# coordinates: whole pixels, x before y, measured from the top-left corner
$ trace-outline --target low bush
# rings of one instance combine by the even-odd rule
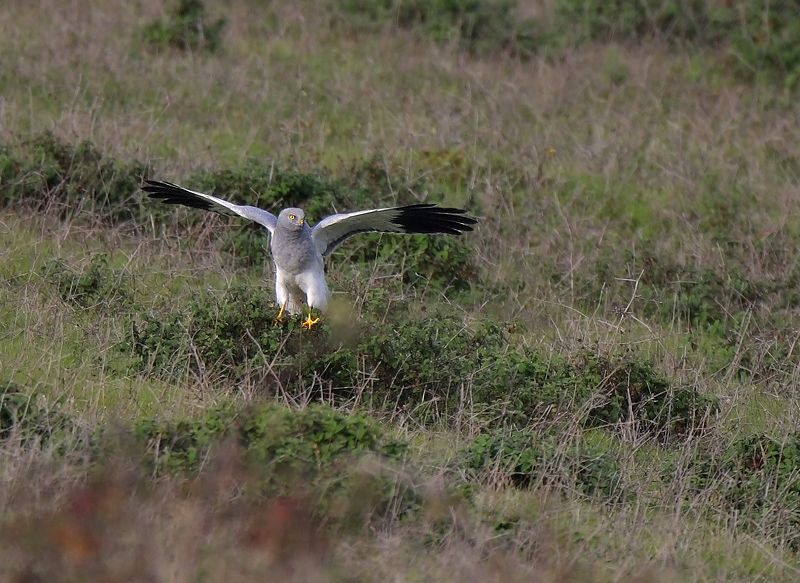
[[[128,277],[125,273],[114,269],[109,266],[109,257],[105,254],[101,253],[92,256],[88,265],[81,270],[73,268],[60,259],[51,259],[44,266],[41,271],[44,280],[56,288],[62,300],[69,305],[83,308],[104,306],[128,310],[132,309],[133,299],[133,290]]]
[[[30,140],[0,149],[0,208],[14,205],[25,206],[35,211],[55,209],[60,217],[71,217],[81,214],[113,223],[134,219],[143,219],[152,210],[144,207],[139,187],[147,173],[147,167],[139,162],[123,163],[100,153],[91,142],[83,141],[73,146],[49,132],[44,132]]]
[[[214,448],[223,448],[222,452],[238,451],[250,476],[248,490],[257,496],[292,495],[308,496],[312,499],[310,510],[323,517],[337,530],[362,529],[366,523],[391,513],[395,517],[419,508],[419,494],[411,484],[404,484],[387,468],[405,463],[407,442],[387,435],[375,421],[360,413],[347,414],[321,404],[314,404],[298,411],[273,403],[238,408],[228,405],[213,408],[197,418],[168,422],[145,420],[137,423],[134,430],[137,440],[147,446],[146,459],[155,474],[198,473],[214,455]]]
[[[702,395],[694,386],[675,387],[646,361],[640,361],[632,355],[615,357],[584,351],[569,359],[556,355],[545,358],[534,350],[507,350],[503,356],[493,355],[482,361],[475,383],[475,399],[501,410],[505,420],[520,424],[542,415],[543,410],[555,405],[559,410],[571,409],[585,411],[585,425],[615,427],[623,423],[645,434],[660,438],[679,437],[703,429],[709,419],[719,408],[715,398]]]
[[[772,287],[767,280],[754,282],[733,266],[727,273],[692,265],[681,266],[672,261],[645,254],[640,260],[643,267],[641,294],[649,313],[667,322],[676,318],[697,327],[709,328],[735,314],[749,309],[767,299]]]
[[[778,80],[788,87],[795,88],[800,80],[800,21],[797,17],[800,8],[795,0],[769,2],[765,0],[750,0],[741,3],[731,34],[732,38],[730,51],[733,56],[733,63],[741,74],[751,79],[765,76],[769,78]]]
[[[740,520],[749,523],[749,527],[760,529],[773,538],[789,544],[794,549],[800,548],[800,456],[800,433],[791,433],[780,439],[763,434],[759,434],[737,439],[718,455],[709,455],[695,465],[694,483],[697,488],[714,492]]]
[[[0,385],[0,440],[17,439],[24,444],[37,443],[42,445],[59,435],[63,435],[70,431],[72,424],[69,418],[54,408],[47,405],[44,396],[34,392],[27,391],[13,383],[7,382]]]
[[[207,411],[199,418],[167,422],[144,420],[136,423],[134,434],[147,445],[155,467],[160,471],[198,471],[213,446],[230,439],[243,448],[248,460],[264,474],[311,474],[343,458],[370,453],[397,461],[401,461],[407,448],[404,442],[385,436],[379,429],[377,424],[362,414],[346,414],[320,404],[314,404],[302,410],[293,410],[273,403],[237,409],[230,405],[220,406]]]
[[[478,278],[478,273],[473,256],[473,246],[466,242],[465,236],[450,236],[375,234],[362,234],[352,241],[345,243],[334,252],[343,259],[333,259],[347,264],[368,265],[377,263],[385,271],[389,273],[401,272],[404,283],[414,285],[429,285],[437,289],[447,289],[453,291],[466,291]]]
[[[613,306],[625,307],[630,300],[633,289],[629,280],[641,274],[633,307],[634,313],[641,317],[653,318],[664,325],[679,321],[697,330],[711,330],[741,313],[777,298],[781,303],[783,296],[788,301],[794,301],[796,280],[776,281],[763,280],[755,281],[745,275],[732,259],[731,267],[723,271],[691,263],[681,264],[670,258],[648,253],[635,255],[610,249],[599,254],[589,268],[576,273],[575,287],[582,302],[595,306],[598,298],[603,297]],[[721,330],[728,330],[732,326],[723,326]],[[628,280],[620,282],[623,277]]]
[[[358,29],[385,29],[388,25],[415,30],[439,42],[456,42],[461,49],[474,54],[509,53],[526,57],[540,51],[557,57],[579,45],[591,42],[638,42],[654,38],[669,42],[711,48],[723,47],[729,65],[742,76],[752,79],[764,77],[779,80],[789,87],[795,87],[800,79],[800,25],[796,17],[798,8],[794,1],[743,0],[735,3],[709,0],[556,0],[552,5],[552,12],[534,19],[518,17],[519,3],[513,0],[439,0],[428,2],[421,0],[331,0],[335,13],[343,20]]]
[[[177,0],[173,8],[165,19],[157,20],[144,26],[141,31],[141,35],[145,42],[154,48],[161,49],[169,47],[181,50],[204,50],[214,53],[221,47],[222,34],[226,21],[223,17],[212,21],[208,18],[203,0]]]
[[[286,332],[284,328],[273,324],[278,311],[270,295],[261,287],[254,289],[239,285],[233,287],[220,297],[210,293],[200,294],[189,302],[183,310],[167,314],[146,314],[130,322],[128,338],[117,347],[134,357],[134,367],[141,371],[149,370],[161,375],[172,376],[190,369],[199,374],[208,370],[222,372],[232,377],[238,377],[254,367],[263,367],[269,364],[268,360],[279,348]]]
[[[310,214],[329,210],[329,206],[341,193],[342,187],[334,178],[323,172],[302,172],[283,169],[254,160],[248,160],[236,168],[200,171],[188,180],[193,189],[217,193],[224,198],[243,204],[251,204],[276,213],[286,206],[301,206]]]
[[[633,291],[633,280],[641,274],[629,314],[641,321],[673,331],[688,331],[683,340],[693,352],[702,353],[707,371],[715,373],[733,366],[740,377],[763,378],[776,372],[776,365],[784,365],[784,372],[796,366],[797,358],[790,349],[800,297],[797,292],[800,274],[795,268],[787,270],[778,266],[770,267],[768,273],[755,276],[747,272],[753,265],[747,258],[738,257],[732,252],[724,267],[712,268],[693,261],[682,263],[664,254],[642,253],[635,255],[608,250],[600,253],[583,269],[575,271],[574,288],[580,303],[596,310],[599,297],[603,305],[619,313],[622,320]],[[784,261],[774,242],[765,244],[764,255],[772,254]],[[554,277],[555,286],[566,286],[565,282]],[[784,238],[780,244],[790,246]],[[654,247],[646,242],[641,247]]]
[[[484,405],[507,422],[524,426],[553,407],[562,410],[572,409],[587,400],[597,387],[584,383],[567,357],[557,354],[545,355],[530,348],[495,345],[481,351],[474,378],[473,399],[475,403]]]
[[[587,443],[574,444],[564,447],[555,436],[543,436],[529,430],[502,430],[478,436],[462,452],[464,466],[477,476],[487,475],[496,480],[507,481],[517,487],[527,487],[533,484],[576,490],[590,496],[599,495],[612,500],[619,499],[622,493],[620,472],[617,463],[609,452]]]
[[[448,318],[418,320],[407,318],[399,324],[402,329],[380,322],[371,313],[341,340],[324,318],[317,332],[311,334],[299,329],[299,317],[286,318],[284,325],[275,325],[274,319],[278,311],[270,292],[261,287],[233,286],[220,295],[205,293],[198,295],[182,310],[166,314],[143,315],[131,322],[128,338],[118,347],[134,357],[137,370],[169,375],[190,368],[195,372],[214,371],[235,378],[269,369],[287,383],[298,383],[315,378],[329,382],[346,397],[358,383],[365,365],[389,388],[396,389],[399,400],[429,391],[441,392],[455,371],[466,373],[469,367],[470,354],[480,346],[500,343],[504,337],[498,332],[482,337],[472,332],[450,314]]]
[[[692,0],[676,2],[671,0],[613,0],[605,2],[601,0],[582,1],[578,0],[556,0],[554,10],[554,29],[561,31],[564,36],[556,39],[562,43],[579,44],[590,41],[637,40],[647,37],[656,37],[672,41],[680,40],[714,44],[721,40],[729,27],[731,16],[721,3],[709,2],[705,0]]]
[[[695,387],[687,386],[675,387],[648,362],[639,361],[629,356],[616,360],[610,360],[594,354],[584,353],[576,365],[585,383],[597,387],[588,412],[588,422],[592,425],[610,425],[626,423],[642,432],[663,437],[689,434],[703,430],[720,409],[716,398],[699,393]]]
[[[553,20],[542,46],[564,48],[588,42],[637,41],[648,38],[656,38],[708,47],[724,47],[730,57],[729,64],[742,75],[751,79],[762,77],[780,80],[788,87],[796,86],[800,77],[800,25],[797,19],[798,7],[795,1],[771,2],[764,0],[746,0],[735,2],[719,2],[704,0],[616,0],[610,1],[556,0]]]
[[[239,380],[247,375],[278,380],[286,391],[300,392],[313,383],[323,383],[333,399],[350,400],[357,395],[377,408],[402,409],[422,422],[448,422],[467,406],[477,418],[523,425],[553,409],[583,411],[588,425],[634,424],[639,431],[660,437],[685,435],[701,428],[717,406],[713,399],[700,394],[694,387],[675,387],[650,365],[632,357],[614,358],[586,352],[570,359],[559,355],[544,356],[540,352],[514,344],[503,328],[490,321],[466,322],[461,314],[443,307],[421,314],[408,314],[398,310],[386,321],[384,305],[372,306],[348,332],[324,322],[315,334],[300,330],[296,317],[280,327],[273,324],[277,309],[265,291],[236,286],[219,296],[204,293],[190,302],[185,310],[166,315],[145,316],[132,324],[129,338],[121,347],[135,359],[137,370],[168,376],[191,370],[198,374],[215,373]],[[365,382],[372,388],[365,392]]]
[[[635,256],[610,250],[599,254],[587,269],[575,273],[575,289],[582,303],[589,303],[595,309],[599,298],[613,309],[624,310],[630,300],[633,289],[632,281],[641,273],[631,311],[638,318],[651,321],[669,329],[688,329],[692,334],[689,340],[694,346],[702,342],[714,356],[710,360],[715,371],[726,367],[734,356],[743,324],[751,317],[758,330],[777,336],[786,326],[786,318],[798,305],[798,274],[795,269],[783,275],[756,278],[746,273],[744,261],[731,256],[726,267],[714,269],[691,262],[683,264],[662,255],[646,253]]]
[[[335,0],[333,4],[349,23],[359,27],[382,27],[395,24],[405,29],[418,30],[438,42],[455,42],[461,49],[478,54],[488,54],[502,51],[523,55],[530,55],[535,47],[536,31],[535,22],[529,19],[520,19],[516,13],[516,3],[511,0],[436,0],[432,1],[418,0],[403,1],[391,0]]]

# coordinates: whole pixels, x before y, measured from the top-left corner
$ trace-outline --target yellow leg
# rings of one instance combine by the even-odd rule
[[[285,311],[285,307],[288,300],[285,300],[281,306],[280,310],[277,316],[274,321],[274,324],[279,325],[277,324],[282,324],[283,321],[282,318]]]
[[[306,320],[301,324],[304,329],[310,330],[320,321],[320,317],[312,318],[312,311],[309,307],[309,312]]]

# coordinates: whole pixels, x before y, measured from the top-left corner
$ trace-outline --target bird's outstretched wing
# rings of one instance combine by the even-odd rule
[[[169,182],[163,181],[146,180],[146,185],[141,188],[151,197],[157,199],[167,204],[178,204],[210,211],[225,215],[242,217],[258,223],[268,229],[271,234],[274,230],[277,222],[277,217],[268,211],[253,206],[237,205],[214,196],[190,190]]]
[[[350,236],[364,232],[413,233],[429,234],[440,233],[457,235],[464,231],[470,231],[477,220],[466,215],[466,211],[462,209],[439,207],[433,204],[417,204],[407,206],[377,209],[332,215],[325,218],[312,228],[312,236],[321,255],[328,255],[340,244]]]

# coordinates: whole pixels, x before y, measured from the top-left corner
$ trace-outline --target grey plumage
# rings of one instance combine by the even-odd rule
[[[276,269],[276,294],[278,303],[292,313],[301,312],[304,299],[310,308],[326,309],[330,295],[324,276],[324,258],[349,237],[364,232],[443,234],[457,235],[472,228],[477,221],[461,209],[440,207],[432,204],[420,204],[336,214],[324,218],[312,228],[307,225],[303,209],[286,208],[278,216],[257,207],[235,204],[210,195],[190,190],[169,182],[147,180],[143,189],[150,196],[167,204],[178,204],[231,216],[240,216],[264,226],[271,234],[271,250]]]

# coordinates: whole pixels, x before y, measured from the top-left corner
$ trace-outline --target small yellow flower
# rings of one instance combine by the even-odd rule
[[[548,158],[553,158],[556,154],[557,153],[556,149],[552,147],[548,147],[546,151],[546,154]]]

